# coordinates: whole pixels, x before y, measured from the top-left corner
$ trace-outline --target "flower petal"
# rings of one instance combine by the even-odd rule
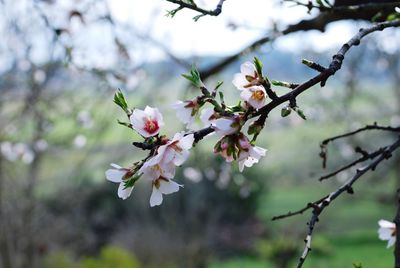
[[[187,108],[185,107],[186,103],[179,101],[172,106],[173,109],[176,109],[176,115],[179,120],[183,123],[186,124],[190,124],[193,122],[194,118],[192,115],[192,108]]]
[[[164,180],[160,180],[160,185],[158,190],[163,194],[170,194],[176,192],[178,192],[180,187],[183,187],[174,181],[170,179],[168,182]]]
[[[192,148],[194,140],[194,136],[193,134],[189,134],[180,139],[179,143],[179,147],[183,149],[184,150],[188,150]]]
[[[378,231],[379,239],[384,240],[388,240],[392,237],[393,231],[393,229],[389,228],[384,228],[380,227]]]
[[[152,207],[157,206],[161,204],[163,200],[162,193],[154,186],[153,185],[152,193],[150,199],[150,206]]]
[[[237,128],[232,127],[233,122],[234,124],[233,120],[225,118],[218,118],[220,119],[216,119],[213,124],[212,124],[215,129],[215,131],[217,134],[224,135],[229,135],[235,133],[237,130]]]
[[[243,172],[244,168],[245,160],[239,160],[238,163],[240,173],[241,172]]]
[[[380,227],[387,228],[396,228],[396,227],[395,223],[385,220],[381,219],[378,223]]]
[[[387,249],[388,248],[394,245],[396,241],[396,237],[394,236],[392,236],[389,240],[387,245]]]
[[[251,99],[252,93],[250,90],[251,89],[245,88],[247,89],[242,90],[240,94],[240,96],[243,100],[248,101]]]
[[[124,182],[121,182],[118,188],[118,195],[121,199],[125,200],[126,199],[130,196],[132,191],[134,187],[129,187],[125,189]]]
[[[233,84],[237,89],[242,90],[246,87],[243,87],[248,84],[248,81],[246,80],[244,75],[240,73],[236,73],[238,74],[235,74],[233,79],[232,82]]]
[[[110,181],[115,183],[119,183],[121,182],[123,177],[126,173],[127,172],[123,170],[113,169],[108,169],[105,173],[106,179]]]
[[[254,76],[255,71],[255,67],[253,63],[249,61],[245,62],[240,66],[241,73],[244,75],[247,75]]]
[[[114,163],[112,163],[109,165],[116,169],[122,169],[122,167]]]
[[[169,163],[163,163],[160,165],[162,176],[169,179],[174,177],[175,175],[175,165],[171,162],[167,162]]]
[[[202,110],[200,116],[201,121],[203,122],[206,127],[210,126],[214,120],[210,120],[214,113],[214,109],[210,108],[206,108]]]
[[[175,155],[174,159],[173,160],[174,165],[179,166],[180,166],[186,161],[190,154],[188,150],[184,150],[180,152],[176,152]]]

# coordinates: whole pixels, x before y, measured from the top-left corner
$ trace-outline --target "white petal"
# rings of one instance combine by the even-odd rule
[[[396,241],[396,237],[394,236],[392,236],[389,240],[387,245],[387,249],[388,248],[394,245]]]
[[[130,121],[132,125],[132,127],[136,130],[145,128],[144,127],[144,120],[146,117],[146,113],[143,111],[139,109],[134,109],[134,110],[130,116]]]
[[[144,113],[149,117],[153,119],[155,119],[157,115],[156,110],[156,108],[153,108],[149,106],[146,106],[144,110]]]
[[[180,139],[179,143],[179,147],[183,149],[183,150],[187,150],[191,149],[194,141],[194,135],[192,134],[190,134]]]
[[[248,61],[244,63],[240,66],[241,73],[245,75],[255,76],[254,75],[255,71],[255,67],[253,63],[249,61]]]
[[[178,101],[171,105],[172,108],[178,110],[183,109],[186,105],[186,103],[182,101],[178,100],[180,101]]]
[[[392,237],[393,231],[393,229],[389,228],[379,228],[378,232],[379,236],[379,239],[384,240],[388,240]]]
[[[181,131],[183,132],[179,132],[175,133],[173,137],[171,142],[167,143],[169,144],[174,143],[172,142],[178,141],[184,137],[184,133],[186,132]]]
[[[138,109],[135,109],[132,113],[130,117],[130,121],[133,129],[139,133],[141,135],[145,137],[150,137],[157,134],[158,132],[150,134],[146,131],[144,130],[145,124],[145,120],[147,117],[147,115],[142,111]]]
[[[172,108],[176,109],[176,115],[179,120],[183,123],[186,124],[191,124],[194,118],[192,115],[192,108],[186,108],[186,103],[180,101],[171,106],[173,107]]]
[[[250,156],[257,158],[257,159],[261,158],[261,157],[266,155],[267,150],[261,147],[257,146],[253,146],[252,148],[251,146],[250,152]]]
[[[261,100],[260,101],[253,98],[249,98],[249,100],[247,101],[253,108],[258,109],[262,108],[264,106],[265,102],[265,98],[264,98]]]
[[[180,166],[186,161],[190,154],[188,150],[182,150],[184,151],[178,152],[176,153],[174,158],[173,161],[174,165],[179,166]]]
[[[235,74],[233,79],[232,82],[235,87],[240,90],[243,90],[245,85],[247,85],[249,83],[246,79],[244,75],[240,73],[236,73],[238,74]]]
[[[244,89],[240,94],[240,96],[243,100],[248,101],[250,100],[252,96],[252,92],[248,89]]]
[[[166,151],[168,147],[167,145],[163,145],[159,147],[157,151],[157,154],[146,161],[147,164],[145,165],[152,166],[153,166],[160,163],[163,159]]]
[[[242,172],[244,168],[244,166],[245,160],[239,160],[238,163],[239,167],[239,171]]]
[[[200,118],[201,120],[207,127],[211,125],[211,123],[215,120],[210,120],[210,118],[214,113],[214,109],[210,108],[206,108],[201,111]]]
[[[244,162],[244,165],[247,167],[251,167],[254,165],[252,164],[258,163],[258,159],[252,157],[248,157]]]
[[[182,186],[172,180],[169,180],[168,182],[164,180],[158,180],[160,181],[160,185],[158,190],[163,194],[170,194],[179,191],[179,187]]]
[[[176,151],[170,147],[168,148],[167,148],[164,154],[163,161],[163,163],[168,163],[172,161],[173,161],[174,157],[175,157]]]
[[[125,186],[124,188],[124,182],[121,182],[118,188],[118,195],[121,199],[125,200],[126,199],[130,196],[133,189],[133,187],[129,187],[125,189],[124,190]]]
[[[149,106],[146,106],[144,111],[151,119],[155,119],[157,121],[160,128],[163,126],[164,126],[163,116],[162,115],[159,111],[158,108],[153,108]]]
[[[174,177],[175,175],[175,165],[173,163],[169,162],[170,163],[164,163],[161,165],[160,165],[162,172],[162,176],[169,179]]]
[[[378,223],[380,227],[387,228],[396,228],[396,227],[395,223],[385,220],[381,219]]]
[[[157,165],[152,166],[146,165],[146,163],[140,168],[139,173],[143,173],[143,177],[152,181],[157,179],[159,178],[161,174],[159,169],[155,168]]]
[[[157,206],[161,204],[163,200],[162,193],[154,186],[153,185],[152,195],[151,193],[150,202],[150,206],[152,207]]]
[[[111,163],[110,166],[114,167],[116,169],[122,169],[122,167],[114,163]]]
[[[108,169],[105,173],[106,179],[112,182],[119,183],[122,181],[122,177],[126,174],[126,171],[122,170],[112,169]]]
[[[229,135],[234,133],[238,130],[237,129],[232,127],[233,121],[230,119],[224,118],[220,118],[216,120],[215,120],[213,124],[216,133],[222,135]]]

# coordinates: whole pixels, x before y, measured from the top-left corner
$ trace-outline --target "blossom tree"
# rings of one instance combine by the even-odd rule
[[[242,64],[238,73],[233,76],[232,85],[237,88],[240,101],[235,105],[226,104],[220,82],[210,90],[201,79],[223,68],[238,57],[239,53],[202,72],[193,65],[190,73],[182,75],[198,90],[198,96],[190,100],[178,101],[172,106],[177,112],[177,116],[186,126],[188,130],[176,133],[172,139],[160,134],[160,129],[164,124],[162,115],[157,108],[146,107],[144,111],[129,108],[124,96],[120,90],[114,95],[114,102],[123,109],[131,123],[118,122],[132,129],[142,136],[144,140],[132,144],[137,147],[149,151],[147,157],[140,161],[133,163],[131,167],[124,168],[114,165],[112,169],[106,170],[106,178],[113,182],[119,183],[118,196],[124,199],[129,196],[136,182],[143,177],[151,183],[153,188],[150,200],[150,206],[161,205],[164,195],[176,192],[183,186],[173,180],[176,167],[182,165],[189,156],[189,150],[204,138],[214,133],[220,138],[214,147],[214,153],[224,158],[226,162],[238,162],[240,172],[246,167],[251,167],[266,155],[267,150],[256,145],[257,139],[264,129],[270,112],[276,108],[281,107],[281,117],[287,117],[293,112],[305,120],[306,116],[296,102],[301,94],[318,84],[323,88],[328,80],[340,70],[349,50],[359,45],[364,37],[377,31],[381,31],[387,28],[400,26],[400,10],[395,6],[400,3],[366,3],[344,4],[338,1],[334,4],[324,1],[286,1],[306,7],[310,11],[317,9],[323,14],[334,14],[340,11],[352,18],[362,17],[366,14],[357,13],[365,10],[375,15],[377,10],[382,11],[374,20],[382,21],[361,29],[346,43],[333,56],[328,68],[305,59],[301,62],[319,74],[302,83],[298,83],[270,80],[263,70],[263,64],[256,56],[253,62],[247,61]],[[311,217],[309,221],[304,250],[296,265],[301,268],[311,250],[313,232],[321,214],[333,201],[344,193],[354,194],[353,186],[366,172],[375,170],[382,161],[389,159],[400,146],[400,138],[396,137],[395,141],[373,152],[369,152],[357,147],[356,152],[361,154],[360,158],[321,178],[325,180],[360,163],[366,164],[362,168],[358,168],[353,176],[339,188],[314,202],[310,202],[300,210],[274,217],[273,221],[311,211]],[[398,134],[400,130],[399,126],[381,126],[376,123],[345,134],[322,140],[320,157],[326,167],[328,144],[335,140],[353,136],[365,131],[376,130]],[[400,222],[400,218],[396,216],[394,223],[386,220],[379,221],[379,239],[388,240],[388,247],[395,245],[395,266],[400,268],[400,242],[396,243],[396,226]],[[195,22],[205,15],[216,16],[221,14],[224,1],[219,1],[215,10],[209,11],[200,7],[193,1],[168,1],[180,5],[168,13],[172,18],[179,11],[186,8],[201,13],[193,18]],[[191,128],[192,123],[199,117],[204,124],[204,128],[197,130]],[[276,92],[275,87],[286,87],[292,90],[282,96]],[[261,43],[271,39],[267,38],[252,45],[248,49],[252,49]],[[283,33],[292,31],[290,27]],[[338,18],[331,18],[326,21],[335,20]]]

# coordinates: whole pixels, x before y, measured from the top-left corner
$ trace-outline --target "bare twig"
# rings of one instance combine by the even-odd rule
[[[369,154],[370,153],[365,154],[360,158],[338,169],[326,175],[320,177],[318,181],[322,181],[332,177],[340,173],[341,172],[346,170],[360,163],[364,162],[368,160],[371,160],[383,153],[384,148],[381,148],[377,150]]]
[[[345,56],[351,47],[359,45],[362,38],[371,33],[382,30],[389,27],[396,27],[400,26],[400,20],[394,20],[396,21],[384,22],[375,24],[368,28],[360,29],[358,33],[345,44],[341,48],[334,56],[328,68],[324,71],[298,86],[292,91],[272,101],[257,111],[253,116],[254,117],[260,115],[259,119],[257,120],[259,125],[264,125],[266,119],[268,115],[274,108],[287,101],[290,101],[294,99],[303,92],[315,85],[321,82],[321,86],[324,86],[327,80],[337,72],[341,67]]]
[[[333,57],[333,59],[329,67],[319,74],[307,81],[299,85],[292,91],[279,97],[275,98],[270,102],[248,117],[250,119],[259,116],[257,120],[257,125],[263,126],[267,117],[273,109],[287,101],[292,102],[296,99],[296,97],[313,86],[319,83],[324,86],[328,78],[334,75],[341,67],[345,56],[351,47],[359,45],[362,38],[370,33],[390,27],[396,27],[400,26],[400,20],[394,20],[396,21],[386,22],[375,24],[368,28],[360,30],[354,37],[345,44],[342,47]],[[208,127],[195,132],[191,132],[195,135],[195,140],[198,141],[214,131],[212,128]],[[368,126],[366,127],[395,131],[399,131],[400,129],[385,127]]]
[[[358,129],[347,133],[332,137],[324,140],[321,144],[325,146],[330,142],[339,139],[346,137],[352,136],[358,133],[369,130],[380,130],[392,132],[400,132],[400,127],[394,127],[388,126],[386,127],[377,125],[375,122],[373,125],[368,125],[364,127]]]
[[[193,4],[179,0],[165,0],[172,3],[177,4],[180,6],[180,9],[185,8],[193,10],[198,12],[204,15],[217,16],[222,13],[222,7],[225,0],[220,0],[214,10],[208,10],[198,7],[193,1]]]
[[[353,177],[339,188],[325,197],[314,202],[308,204],[303,208],[297,211],[292,213],[288,213],[283,215],[274,217],[274,219],[281,219],[292,216],[300,214],[312,208],[312,215],[308,223],[308,228],[307,235],[305,241],[305,247],[303,252],[298,262],[296,267],[298,268],[302,267],[303,264],[309,253],[311,249],[311,242],[314,229],[315,226],[319,220],[319,217],[325,208],[334,200],[338,197],[345,192],[353,193],[352,187],[354,183],[360,179],[363,175],[369,171],[374,171],[375,169],[382,161],[391,157],[393,152],[400,147],[400,137],[392,144],[384,148],[379,157],[366,166],[357,170]]]

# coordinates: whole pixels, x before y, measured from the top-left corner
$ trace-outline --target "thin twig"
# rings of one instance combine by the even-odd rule
[[[385,149],[378,158],[363,168],[357,169],[356,173],[350,180],[335,191],[331,193],[325,198],[323,200],[316,203],[314,201],[315,206],[313,208],[312,215],[308,223],[308,230],[307,235],[305,241],[305,247],[303,252],[298,262],[296,267],[298,268],[302,267],[303,264],[309,253],[311,249],[311,243],[313,232],[315,226],[319,220],[319,217],[325,208],[334,200],[338,197],[344,192],[353,193],[352,185],[366,173],[371,170],[374,171],[375,169],[382,161],[391,157],[393,152],[400,147],[400,136],[393,144],[385,148]],[[309,208],[307,205],[306,207],[308,210]]]
[[[370,154],[368,153],[364,155],[360,158],[338,169],[326,175],[320,177],[318,181],[322,181],[330,178],[340,173],[341,172],[346,170],[360,163],[364,162],[368,160],[371,160],[375,158],[381,154],[383,152],[384,148],[381,148]]]
[[[257,111],[253,116],[254,117],[260,115],[260,118],[257,120],[259,125],[264,125],[266,119],[268,115],[274,108],[287,101],[294,99],[303,92],[315,85],[321,82],[321,86],[324,86],[327,80],[337,72],[341,67],[345,56],[351,47],[359,45],[362,38],[371,33],[382,30],[389,27],[396,27],[400,26],[400,20],[393,20],[395,21],[385,22],[375,24],[368,28],[360,29],[358,33],[346,43],[342,46],[340,50],[334,55],[332,60],[329,66],[326,70],[315,76],[309,80],[298,86],[292,91],[272,101]]]
[[[368,125],[366,126],[350,132],[336,136],[326,139],[320,144],[325,145],[329,144],[328,143],[333,141],[339,139],[346,137],[352,136],[358,133],[369,130],[380,130],[392,132],[400,132],[400,127],[394,127],[388,126],[386,127],[377,125],[375,122],[373,125]]]
[[[177,4],[181,7],[179,8],[185,8],[193,10],[203,14],[203,15],[218,16],[222,11],[222,7],[225,0],[220,0],[215,9],[213,10],[208,10],[198,7],[197,5],[188,3],[181,0],[165,0],[172,3]]]

